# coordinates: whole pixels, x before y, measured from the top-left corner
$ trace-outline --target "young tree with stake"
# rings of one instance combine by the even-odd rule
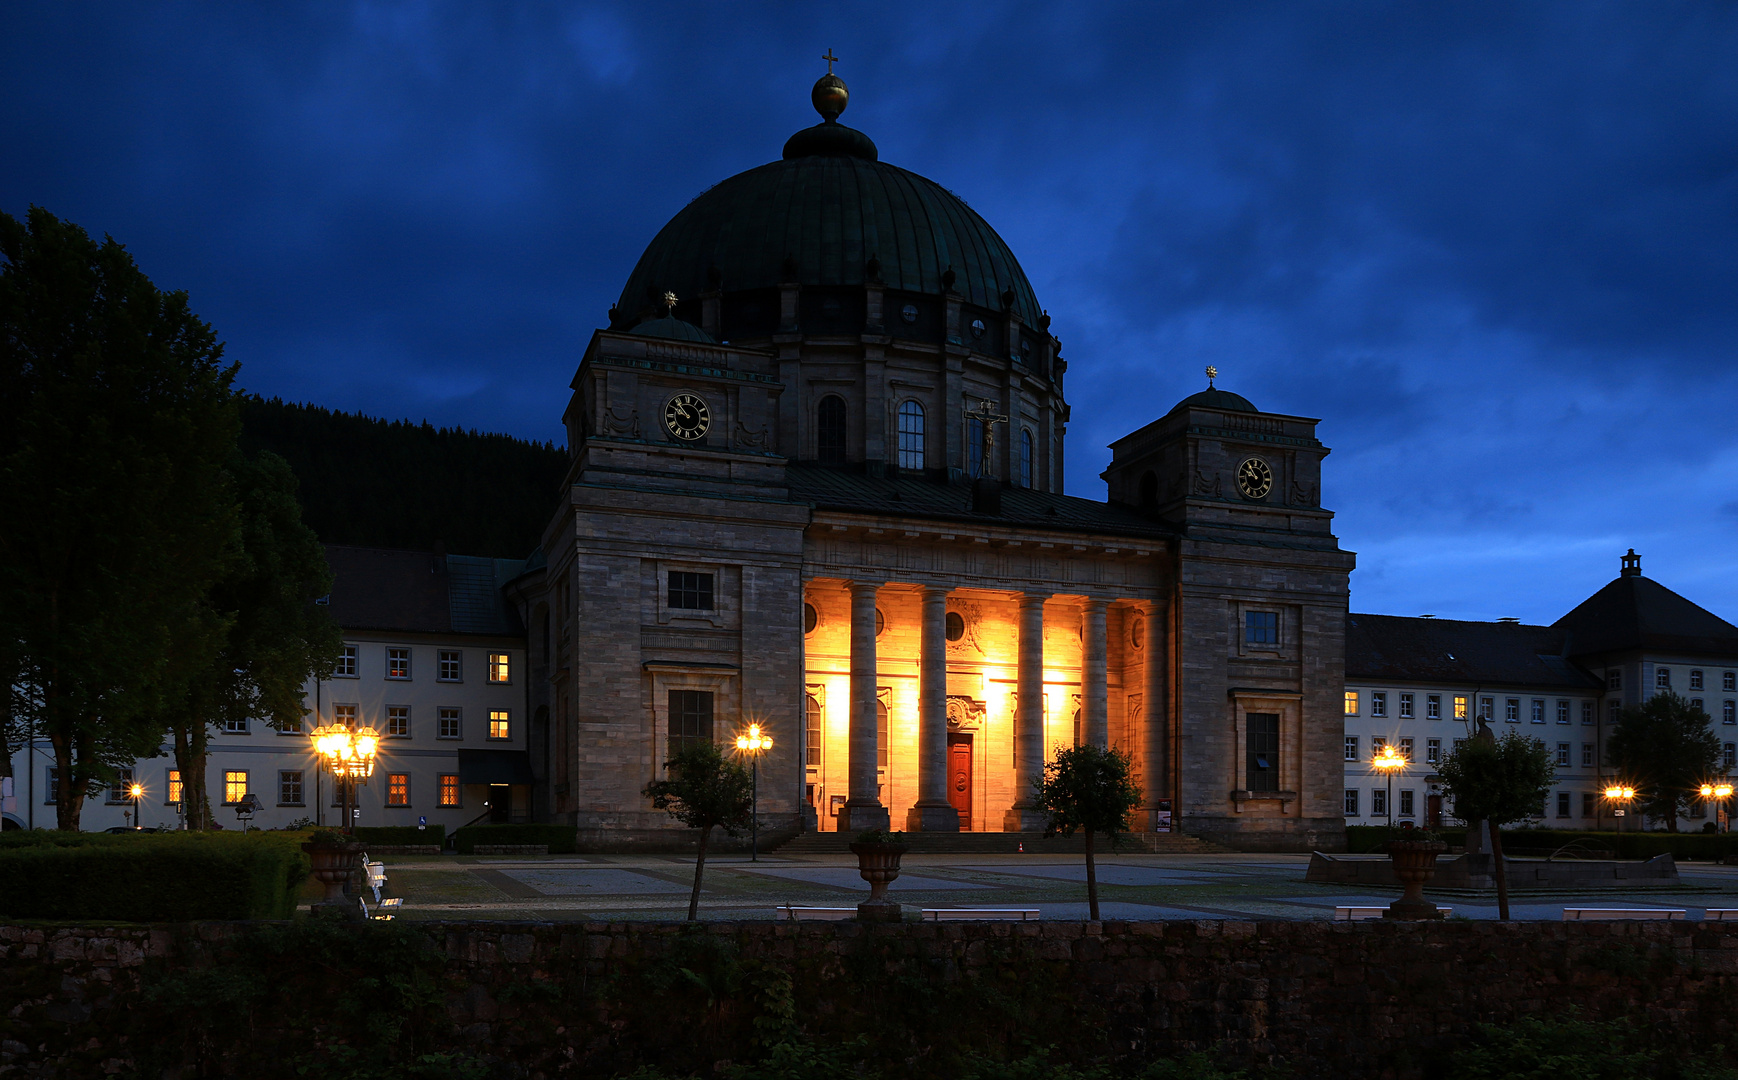
[[[1141,791],[1131,778],[1130,758],[1119,750],[1087,745],[1062,749],[1047,766],[1035,798],[1035,806],[1049,817],[1045,834],[1071,836],[1078,831],[1085,831],[1085,853],[1090,919],[1100,919],[1095,863],[1095,835],[1104,833],[1114,845],[1119,834],[1129,830],[1129,817],[1141,801]]]
[[[651,782],[643,791],[657,809],[664,810],[687,826],[701,830],[688,916],[689,921],[697,920],[705,860],[713,827],[720,827],[732,838],[751,825],[752,783],[749,771],[737,762],[726,759],[717,745],[709,741],[689,745],[665,763],[671,779]]]
[[[1499,742],[1481,718],[1478,732],[1453,750],[1437,766],[1446,790],[1454,799],[1455,814],[1472,825],[1481,819],[1489,822],[1500,919],[1510,919],[1507,882],[1500,838],[1500,825],[1538,816],[1542,801],[1556,782],[1556,767],[1551,753],[1542,741],[1512,730]]]

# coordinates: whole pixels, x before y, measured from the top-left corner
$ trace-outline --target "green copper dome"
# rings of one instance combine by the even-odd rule
[[[672,292],[687,301],[713,289],[730,294],[773,288],[792,281],[807,287],[862,286],[876,262],[879,280],[889,289],[928,294],[943,293],[945,273],[953,270],[952,288],[968,303],[994,312],[1004,310],[1004,296],[1026,325],[1037,325],[1041,313],[1029,282],[1011,251],[986,221],[938,183],[879,160],[870,138],[823,115],[825,123],[797,132],[786,145],[783,158],[722,181],[693,200],[660,230],[635,266],[617,304],[617,321],[629,326],[656,311],[661,294]]]

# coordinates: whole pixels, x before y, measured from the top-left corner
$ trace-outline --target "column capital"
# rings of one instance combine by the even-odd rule
[[[889,583],[884,580],[849,579],[844,581],[845,587],[854,594],[863,591],[873,592]]]
[[[1043,604],[1052,598],[1056,594],[1052,593],[1024,592],[1014,594],[1022,607],[1034,604]]]
[[[1097,610],[1102,611],[1107,610],[1113,599],[1098,596],[1088,595],[1081,599],[1080,605],[1083,610]]]

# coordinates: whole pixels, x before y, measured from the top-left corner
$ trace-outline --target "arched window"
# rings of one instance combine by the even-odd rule
[[[1030,429],[1022,429],[1020,438],[1019,459],[1019,485],[1024,488],[1031,488],[1033,484],[1033,438]]]
[[[844,463],[846,459],[847,428],[846,407],[844,400],[835,394],[821,398],[817,411],[817,455],[820,461],[827,463]]]
[[[889,756],[889,714],[885,702],[877,701],[877,767],[881,769],[887,768]]]
[[[806,764],[810,766],[818,766],[822,765],[823,737],[822,709],[816,695],[806,695]]]
[[[898,411],[898,454],[897,463],[899,468],[919,471],[924,468],[924,409],[918,401],[907,400],[900,405]]]

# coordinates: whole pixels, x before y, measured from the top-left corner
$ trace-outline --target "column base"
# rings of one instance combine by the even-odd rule
[[[959,813],[956,808],[946,803],[928,804],[919,802],[908,811],[905,831],[934,833],[945,832],[959,833]]]
[[[857,833],[872,829],[891,831],[890,814],[886,807],[875,804],[853,805],[848,802],[840,810],[838,818],[838,831],[846,833]]]
[[[1006,811],[1003,826],[1003,832],[1042,833],[1048,826],[1048,815],[1031,808],[1013,807]]]

